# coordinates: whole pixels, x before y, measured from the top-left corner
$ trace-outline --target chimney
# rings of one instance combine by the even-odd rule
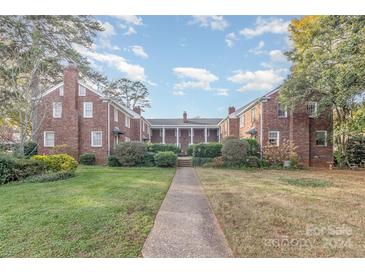
[[[228,114],[230,114],[236,111],[234,106],[230,106],[228,109]]]
[[[187,114],[187,113],[185,110],[183,113],[183,121],[184,123],[188,123]]]
[[[141,110],[140,106],[137,106],[133,108],[133,111],[139,114],[141,114]]]

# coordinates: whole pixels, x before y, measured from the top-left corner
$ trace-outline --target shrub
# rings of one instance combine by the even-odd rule
[[[174,167],[176,164],[177,158],[176,154],[171,151],[166,151],[164,152],[158,152],[154,157],[155,162],[156,166],[163,167]]]
[[[37,155],[37,143],[33,142],[34,141],[29,141],[24,144],[24,156],[28,158],[30,158],[32,156]]]
[[[50,173],[46,173],[32,176],[28,177],[23,180],[20,181],[20,183],[39,183],[56,181],[63,180],[76,176],[74,171],[60,171],[58,172]]]
[[[143,165],[146,166],[151,167],[155,165],[155,161],[154,159],[155,153],[151,152],[146,152],[146,153],[143,160]]]
[[[256,168],[260,166],[260,161],[258,157],[256,156],[247,156],[246,163],[248,167],[254,167]]]
[[[189,146],[187,150],[187,153],[189,156],[193,156],[194,147],[197,145],[193,144]]]
[[[89,165],[95,165],[96,161],[96,157],[95,153],[85,153],[81,155],[80,156],[80,164]]]
[[[116,155],[112,155],[108,156],[108,166],[111,167],[119,167],[120,165],[119,161]]]
[[[200,144],[196,144],[194,147],[193,154],[194,157],[207,158],[213,158],[221,156],[222,143],[200,143]]]
[[[280,146],[267,145],[262,148],[264,157],[271,165],[280,166],[282,165],[285,160],[297,159],[296,148],[293,144],[291,144],[289,140],[283,140],[283,141],[280,145]]]
[[[72,157],[66,154],[58,154],[54,155],[36,155],[31,158],[39,162],[43,163],[47,171],[57,172],[60,171],[72,171],[76,169],[78,165],[77,161]]]
[[[241,166],[245,162],[247,155],[247,151],[248,145],[247,141],[243,140],[235,139],[231,139],[227,141],[223,144],[222,150],[222,154],[225,164],[229,166]]]
[[[259,144],[256,139],[252,138],[248,138],[243,140],[246,140],[248,144],[247,153],[248,156],[256,156],[256,157],[260,156],[260,148]]]
[[[355,164],[360,165],[361,161],[365,161],[365,137],[353,137],[348,140],[347,145],[347,149],[348,160],[350,164]]]
[[[211,158],[195,157],[193,157],[192,162],[192,164],[194,167],[199,166],[203,166],[208,163],[210,163],[214,160]]]
[[[75,158],[77,155],[77,153],[75,149],[66,144],[62,144],[64,145],[57,145],[51,149],[51,154],[66,154],[70,156]]]
[[[131,166],[142,165],[144,161],[144,157],[147,151],[147,149],[145,143],[139,142],[124,142],[126,143],[122,143],[117,146],[115,154],[118,159],[120,164],[123,166]]]
[[[173,153],[178,154],[182,151],[181,150],[178,146],[171,144],[149,144],[147,148],[149,152],[158,153],[156,152],[170,151],[175,152]]]
[[[216,168],[220,168],[225,166],[224,160],[223,156],[220,156],[213,159],[213,167]]]

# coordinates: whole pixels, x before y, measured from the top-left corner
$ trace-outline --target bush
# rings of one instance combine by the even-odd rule
[[[181,150],[178,146],[171,144],[149,144],[147,148],[149,152],[158,153],[156,152],[170,151],[175,152],[173,153],[178,154],[182,151]]]
[[[220,168],[225,166],[224,160],[223,156],[220,156],[213,159],[213,167],[216,168]]]
[[[246,140],[248,144],[247,155],[250,156],[254,156],[259,157],[260,155],[260,148],[259,144],[256,139],[252,138],[242,139],[245,140]]]
[[[119,161],[116,155],[112,155],[108,156],[108,166],[111,167],[119,167],[120,165]]]
[[[210,163],[214,160],[211,158],[195,157],[193,157],[192,162],[192,164],[194,167],[199,166],[203,166],[207,164],[208,163]]]
[[[131,166],[142,165],[144,162],[144,158],[146,154],[147,151],[146,144],[141,142],[124,142],[126,143],[122,143],[117,146],[115,154],[119,162],[122,166]]]
[[[36,175],[28,177],[23,180],[20,181],[20,183],[39,183],[56,181],[63,180],[76,176],[74,171],[60,171],[58,172],[52,173],[48,173]]]
[[[30,158],[32,156],[37,155],[37,143],[31,141],[24,143],[24,153],[25,157]]]
[[[256,168],[260,166],[260,161],[258,157],[256,156],[247,156],[246,163],[248,167],[254,167]]]
[[[194,147],[197,145],[193,144],[189,146],[187,150],[187,153],[189,156],[193,156]]]
[[[291,160],[296,161],[293,159],[297,159],[296,149],[297,147],[292,144],[289,140],[283,140],[283,141],[280,145],[280,146],[267,145],[262,148],[264,157],[271,165],[276,166],[282,166],[283,162],[287,160]]]
[[[96,161],[96,157],[95,153],[85,153],[81,155],[80,156],[80,164],[89,165],[95,165]]]
[[[37,161],[28,159],[18,159],[14,157],[4,155],[0,155],[0,184],[5,184],[9,182],[14,181],[20,180],[33,175],[39,174],[45,171],[45,168],[43,164]]]
[[[155,153],[151,152],[146,152],[145,156],[144,157],[143,164],[144,166],[151,167],[155,165],[155,161],[154,159]]]
[[[78,164],[76,160],[72,157],[66,154],[58,154],[54,155],[36,155],[31,158],[39,162],[43,163],[47,171],[57,172],[60,171],[73,171],[77,168]]]
[[[176,164],[177,158],[176,154],[171,151],[166,151],[164,152],[158,152],[154,157],[155,162],[156,166],[163,167],[174,167]]]
[[[247,141],[243,140],[235,139],[231,139],[227,141],[223,144],[222,150],[222,154],[224,161],[227,166],[240,166],[245,163],[245,162],[247,155],[247,151],[248,145]]]
[[[365,161],[365,137],[353,137],[348,140],[347,144],[347,148],[348,160],[350,164],[355,164],[360,165],[361,161]]]
[[[200,144],[196,144],[194,147],[193,154],[194,157],[209,158],[213,158],[221,156],[222,143],[200,143]]]

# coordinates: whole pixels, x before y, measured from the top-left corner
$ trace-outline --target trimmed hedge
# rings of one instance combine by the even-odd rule
[[[121,166],[118,159],[116,155],[112,155],[108,156],[108,166],[111,167],[117,167]]]
[[[96,161],[96,157],[95,153],[85,153],[81,155],[80,156],[80,164],[89,165],[95,165]]]
[[[52,173],[47,173],[31,176],[28,177],[23,180],[19,181],[19,183],[36,183],[51,182],[56,181],[63,180],[74,177],[75,176],[75,172],[73,171],[61,171]]]
[[[163,167],[172,167],[176,166],[177,158],[176,154],[174,152],[170,151],[166,151],[162,152],[158,152],[154,157],[154,159],[156,166]]]
[[[155,153],[151,152],[146,152],[145,156],[144,154],[143,164],[144,166],[151,167],[155,165],[155,159],[154,161]]]
[[[54,155],[38,155],[32,156],[31,160],[32,159],[42,163],[45,167],[47,171],[57,172],[60,171],[73,171],[77,168],[78,164],[78,162],[72,157],[66,154],[56,154]]]
[[[148,144],[147,149],[149,152],[158,153],[156,152],[170,151],[175,152],[173,153],[177,154],[181,153],[181,149],[177,146],[172,144]]]
[[[248,145],[247,150],[247,155],[250,156],[254,156],[259,157],[260,155],[260,146],[256,139],[252,138],[249,138],[245,139],[241,139],[247,141]]]
[[[189,146],[187,150],[187,154],[190,156],[193,156],[193,152],[196,145],[197,144],[193,144]]]
[[[245,164],[245,162],[247,155],[248,143],[246,140],[234,139],[228,139],[224,144],[222,148],[222,155],[226,166],[240,166]]]
[[[211,163],[213,162],[213,158],[207,158],[197,157],[193,157],[192,160],[192,165],[195,167],[199,166],[203,166],[207,164],[207,163]]]
[[[121,166],[130,166],[143,165],[144,161],[144,158],[146,154],[147,150],[146,144],[142,142],[126,142],[118,145],[116,149],[115,154]]]
[[[194,145],[193,154],[194,157],[205,158],[213,158],[218,157],[222,155],[221,153],[222,145],[221,143],[202,143]]]

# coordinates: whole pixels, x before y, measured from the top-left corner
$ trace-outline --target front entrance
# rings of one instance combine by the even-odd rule
[[[181,153],[183,154],[187,154],[187,150],[189,146],[191,140],[190,133],[190,129],[180,129],[180,143]]]

